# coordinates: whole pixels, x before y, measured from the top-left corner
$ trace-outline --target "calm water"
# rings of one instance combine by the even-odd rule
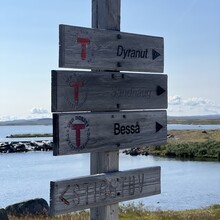
[[[125,170],[144,167],[155,166],[161,166],[162,172],[162,194],[141,199],[146,205],[152,209],[163,209],[161,210],[173,209],[177,210],[184,209],[204,207],[213,204],[220,203],[220,163],[216,162],[202,162],[180,161],[149,156],[143,156],[133,157],[120,154],[120,170]],[[51,152],[41,152],[37,153],[0,154],[0,207],[4,207],[10,204],[38,197],[45,198],[49,203],[49,184],[51,180],[56,180],[83,176],[89,174],[89,167],[90,161],[89,154],[53,157]]]
[[[220,162],[205,162],[185,161],[147,156],[143,156],[133,157],[120,154],[120,170],[125,170],[153,166],[161,166],[162,172],[162,192],[160,195],[139,199],[152,209],[160,209],[164,210],[171,209],[177,210],[204,207],[213,204],[220,203]],[[49,185],[50,181],[87,175],[89,174],[90,159],[89,154],[84,154],[65,156],[53,157],[51,152],[33,152],[29,153],[9,154],[0,154],[0,208],[18,202],[38,197],[45,198],[49,203]],[[6,129],[0,126],[0,138],[4,138],[3,134],[9,135],[15,133],[32,133],[31,127],[34,129],[39,129],[39,133],[44,133],[39,126],[14,126]],[[48,132],[52,132],[52,126],[41,126]],[[37,134],[36,130],[32,131]]]
[[[0,126],[0,142],[20,141],[21,140],[23,141],[42,140],[42,138],[25,138],[19,139],[21,138],[17,138],[9,139],[11,138],[6,138],[6,136],[10,136],[12,134],[22,134],[33,133],[31,134],[40,133],[52,133],[52,126],[37,125],[35,126]],[[43,140],[52,140],[52,138],[43,138]]]
[[[35,126],[0,126],[0,142],[14,141],[18,141],[20,140],[22,139],[17,139],[13,138],[14,139],[7,138],[5,137],[12,134],[16,134],[35,133],[52,133],[52,126],[37,125]],[[191,125],[173,124],[168,124],[168,130],[172,130],[173,129],[177,130],[192,129],[198,129],[205,130],[216,129],[220,129],[220,125]],[[41,138],[28,138],[24,139],[23,137],[22,141],[27,140],[38,140],[43,139]],[[45,140],[45,139],[50,140],[52,140],[52,138],[43,138]]]
[[[168,130],[193,130],[191,129],[205,130],[220,129],[220,125],[195,125],[179,124],[168,124],[167,126]]]

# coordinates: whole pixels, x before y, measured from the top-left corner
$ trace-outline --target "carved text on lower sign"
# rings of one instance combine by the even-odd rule
[[[120,197],[132,196],[134,195],[141,194],[146,186],[148,185],[144,182],[146,177],[144,173],[133,175],[124,177],[110,178],[102,180],[98,180],[93,182],[77,183],[72,185],[68,185],[61,193],[59,198],[62,202],[64,204],[68,206],[74,206],[72,207],[80,206],[97,203],[103,202],[109,200],[116,199]]]

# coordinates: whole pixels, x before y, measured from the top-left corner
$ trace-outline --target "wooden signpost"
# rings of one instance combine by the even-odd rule
[[[118,202],[159,194],[161,190],[160,181],[160,167],[144,168],[119,172],[119,149],[156,145],[166,143],[167,135],[167,112],[161,109],[167,109],[167,76],[163,74],[149,74],[136,72],[153,72],[162,73],[164,68],[164,47],[163,38],[120,32],[120,0],[92,0],[92,28],[85,28],[66,25],[60,25],[59,30],[60,37],[59,54],[59,67],[90,69],[93,71],[66,71],[62,70],[52,71],[52,103],[54,155],[65,155],[81,153],[90,153],[90,176],[66,180],[51,182],[50,203],[50,211],[52,215],[60,214],[90,208],[90,220],[118,220]],[[117,71],[135,71],[135,73],[117,72]]]
[[[51,182],[51,199],[52,199],[50,208],[53,215],[62,214],[79,210],[95,207],[103,206],[128,200],[140,198],[146,196],[150,196],[160,194],[161,190],[160,179],[160,167],[151,167],[145,168],[131,170],[127,171],[107,173],[87,176],[73,179]]]
[[[112,70],[123,71],[121,70],[149,72],[163,72],[164,60],[164,45],[162,37],[156,37],[126,33],[115,31],[96,29],[86,28],[64,25],[60,25],[60,48],[59,67],[92,69]]]
[[[107,111],[141,109],[167,109],[167,76],[164,74],[151,74],[129,73],[99,72],[68,71],[52,71],[52,111],[55,112],[82,111]]]
[[[62,155],[103,151],[111,151],[121,149],[136,147],[142,147],[152,145],[156,145],[165,143],[167,139],[167,127],[166,129],[167,120],[166,111],[140,111],[138,112],[113,112],[91,113],[86,113],[54,114],[54,125],[53,123],[54,131],[54,155]]]

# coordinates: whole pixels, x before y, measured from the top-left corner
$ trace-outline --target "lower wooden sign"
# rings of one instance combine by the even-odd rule
[[[166,143],[167,137],[167,114],[165,110],[161,110],[159,111],[148,111],[126,112],[113,112],[91,113],[78,113],[56,114],[53,115],[53,143],[54,155],[63,155],[92,152],[114,150],[136,147],[140,147],[152,145],[156,145]]]
[[[153,195],[160,194],[161,190],[161,167],[150,167],[148,168],[144,168],[125,171],[108,173],[94,175],[67,180],[51,182],[50,197],[50,209],[51,215],[63,214],[66,213],[84,209],[92,208],[138,198],[145,197]]]

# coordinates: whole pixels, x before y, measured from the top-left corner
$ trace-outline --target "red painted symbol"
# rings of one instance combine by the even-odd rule
[[[83,87],[84,84],[81,82],[73,82],[75,83],[71,82],[69,84],[70,87],[74,87],[74,103],[77,104],[78,104],[79,98],[79,87]]]
[[[80,144],[81,134],[81,129],[85,129],[85,125],[83,124],[73,124],[72,126],[72,130],[76,130],[76,146],[79,147],[80,147],[80,146],[81,142]]]
[[[86,58],[86,48],[87,44],[91,43],[90,42],[90,39],[86,38],[77,38],[77,43],[81,44],[81,56],[82,60],[85,60]]]

